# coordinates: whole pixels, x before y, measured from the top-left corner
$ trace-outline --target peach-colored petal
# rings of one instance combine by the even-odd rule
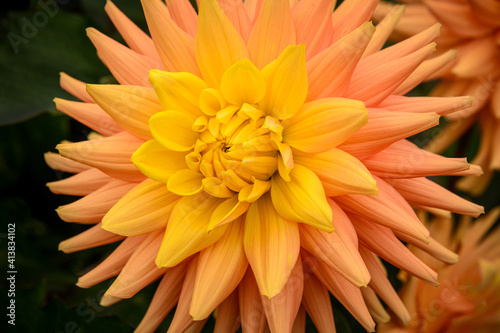
[[[74,222],[88,224],[99,223],[104,216],[120,199],[124,195],[135,186],[135,183],[130,183],[119,180],[111,180],[110,182],[93,192],[80,199],[69,204],[58,207],[57,212],[61,219],[67,222]]]
[[[387,182],[392,186],[412,205],[433,207],[451,211],[459,214],[477,217],[484,212],[484,208],[471,202],[466,200],[442,187],[434,182],[426,178],[414,178],[410,179],[388,179]]]
[[[271,332],[291,332],[292,328],[300,306],[303,294],[304,280],[302,262],[299,256],[288,281],[281,292],[272,298],[262,295],[261,297],[264,310]],[[282,305],[286,303],[286,307]]]
[[[165,0],[170,15],[173,21],[183,30],[187,33],[194,38],[196,34],[197,20],[197,14],[189,0]]]
[[[249,15],[245,7],[246,2],[244,3],[239,0],[217,0],[226,15],[236,29],[242,37],[245,42],[247,42],[251,32],[253,26]]]
[[[333,32],[332,41],[336,41],[357,28],[365,22],[369,21],[378,2],[377,0],[344,0],[341,4],[333,13],[332,16]]]
[[[357,232],[360,240],[363,245],[376,254],[394,265],[406,271],[435,286],[439,285],[437,278],[437,273],[431,269],[426,265],[411,252],[395,237],[393,232],[387,227],[373,223],[361,217],[349,215]]]
[[[150,117],[163,110],[153,89],[137,86],[111,85],[87,85],[87,91],[99,106],[122,128],[128,132],[144,140],[148,140],[152,138],[149,128],[148,122]]]
[[[82,172],[91,168],[91,167],[81,163],[72,160],[62,156],[56,153],[50,152],[44,153],[44,159],[47,164],[51,169],[58,170],[63,172],[76,173]]]
[[[292,333],[305,333],[306,331],[306,313],[305,309],[303,305],[301,305],[299,309],[291,330]]]
[[[393,31],[397,23],[403,15],[405,7],[398,5],[392,8],[380,21],[377,25],[374,33],[372,38],[369,43],[364,52],[363,57],[365,57],[375,53],[381,50],[389,37]],[[376,17],[377,10],[374,11],[374,17]]]
[[[403,324],[403,325],[407,325],[410,320],[410,314],[404,305],[389,281],[383,268],[383,265],[374,254],[362,246],[360,246],[360,253],[367,266],[370,271],[372,278],[370,282],[370,286],[381,298],[394,313]]]
[[[406,201],[394,188],[378,177],[375,177],[379,191],[378,196],[355,195],[347,195],[335,197],[335,201],[347,212],[361,216],[374,222],[409,235],[411,237],[425,241],[429,234],[428,230],[425,228]]]
[[[162,276],[166,272],[166,268],[158,268],[155,264],[155,258],[160,246],[163,236],[163,232],[155,232],[149,234],[147,238],[138,246],[118,276],[104,294],[120,298],[129,298],[133,296],[138,292]]]
[[[455,59],[456,55],[456,50],[448,50],[448,51],[440,55],[425,61],[419,66],[418,66],[414,72],[409,75],[406,79],[394,92],[395,95],[403,95],[407,93],[439,70],[448,65]]]
[[[174,316],[167,332],[168,333],[184,332],[186,330],[194,323],[193,319],[189,313],[190,304],[192,298],[195,281],[198,262],[198,255],[192,259],[190,261],[184,269],[186,273],[184,281],[182,287]]]
[[[161,60],[151,38],[128,18],[124,13],[120,11],[112,1],[108,0],[104,8],[109,17],[123,38],[132,50],[161,62]]]
[[[389,313],[385,310],[376,293],[368,285],[366,288],[362,288],[361,290],[364,300],[371,315],[377,324],[386,323],[390,321],[390,317]]]
[[[147,235],[142,235],[135,237],[129,237],[123,240],[123,242],[108,256],[100,264],[78,279],[77,285],[82,288],[88,288],[117,275],[118,275],[138,246],[143,242]]]
[[[79,234],[61,242],[59,245],[59,250],[67,253],[71,253],[95,247],[116,242],[123,239],[123,236],[118,235],[108,232],[101,228],[101,224],[100,223],[96,225]]]
[[[432,113],[420,113],[392,112],[375,109],[370,109],[368,116],[369,119],[367,124],[347,139],[347,140],[337,147],[349,153],[362,160],[371,156],[381,151],[396,142],[434,126],[439,125],[439,115]]]
[[[404,178],[425,177],[441,175],[450,175],[470,169],[471,165],[467,162],[466,158],[447,158],[439,155],[424,151],[414,144],[405,140],[397,142],[375,155],[363,160],[363,164],[375,175],[385,178]]]
[[[53,193],[58,194],[81,196],[87,195],[98,189],[108,183],[112,178],[99,170],[94,168],[91,168],[75,175],[61,180],[50,182],[46,184]]]
[[[170,16],[164,3],[159,0],[142,0],[143,9],[154,43],[166,70],[173,72],[188,72],[199,76],[200,73],[195,60],[194,44],[194,40],[176,24]]]
[[[397,111],[404,110],[404,112],[419,113],[436,113],[440,115],[444,115],[462,110],[470,107],[473,103],[475,99],[469,96],[449,97],[431,97],[427,96],[423,97],[414,97],[391,95],[382,102],[379,106],[382,109],[390,111]]]
[[[301,1],[292,9],[292,17],[295,27],[297,43],[306,43],[306,60],[317,54],[327,48],[330,44],[333,30],[332,28],[331,15],[335,2],[331,0],[322,0],[318,1],[314,0],[307,0]]]
[[[359,287],[367,285],[370,279],[370,274],[359,255],[357,238],[355,243],[349,236],[352,226],[347,216],[331,199],[329,202],[334,214],[333,224],[335,228],[335,232],[329,233],[325,232],[301,223],[299,227],[301,240],[301,246],[313,255],[318,259],[325,262],[329,266],[334,269],[353,284]]]
[[[296,42],[295,30],[293,24],[290,11],[290,5],[288,0],[264,0],[260,9],[258,16],[248,40],[248,47],[250,58],[257,68],[261,69],[279,56],[288,45],[294,45]]]
[[[363,100],[367,106],[374,106],[381,102],[390,95],[394,93],[397,88],[429,55],[435,51],[436,43],[432,43],[408,55],[373,67],[362,71],[357,68],[352,77],[351,83],[345,94],[346,97],[359,100]],[[371,59],[368,56],[365,60]]]
[[[356,287],[334,270],[305,251],[301,251],[302,259],[304,263],[304,271],[314,273],[321,283],[326,286],[336,299],[340,301],[343,305],[368,332],[374,332],[375,324],[365,304],[361,293],[360,288]]]
[[[258,333],[264,333],[267,326],[266,318],[261,300],[260,292],[254,276],[251,269],[248,269],[243,279],[238,287],[238,296],[242,328],[245,332]]]
[[[165,184],[149,179],[146,180],[137,185],[119,200],[107,213],[102,220],[104,229],[114,233],[126,236],[133,236],[164,229],[166,225],[171,212],[179,197],[168,191]]]
[[[244,238],[244,247],[246,255],[254,273],[261,294],[269,298],[273,297],[282,291],[290,276],[297,260],[300,247],[299,231],[296,223],[288,221],[282,218],[275,210],[269,194],[266,194],[250,206],[246,216]]]
[[[433,257],[443,262],[451,265],[457,263],[459,260],[459,256],[455,253],[442,245],[436,240],[429,236],[429,243],[421,242],[411,238],[406,235],[399,232],[393,232],[399,239],[403,241],[411,244],[428,253]],[[451,231],[448,232],[451,233]]]
[[[315,326],[320,333],[336,333],[331,301],[328,290],[317,278],[315,275],[305,271],[304,276],[303,304],[308,314],[314,323]]]
[[[217,310],[217,316],[214,329],[214,333],[235,333],[238,331],[240,324],[239,308],[238,289],[236,289],[218,306]]]
[[[193,294],[190,309],[190,313],[194,320],[199,320],[206,319],[237,287],[246,272],[248,265],[243,246],[244,220],[241,218],[231,223],[228,227],[224,235],[214,244],[200,252]]]
[[[81,100],[88,103],[94,103],[93,99],[88,94],[86,90],[86,83],[76,79],[63,72],[60,72],[60,86],[69,93]]]
[[[140,54],[117,42],[111,38],[92,28],[87,28],[87,34],[96,48],[101,59],[108,68],[119,83],[127,85],[132,85],[149,86],[148,73],[152,69],[163,69],[163,65],[155,59]]]
[[[140,323],[134,332],[141,333],[153,333],[167,315],[178,302],[182,286],[186,272],[186,264],[183,263],[173,268],[166,271],[161,280],[151,301],[147,311]]]
[[[145,177],[135,166],[130,160],[133,153],[139,148],[143,141],[125,132],[121,132],[110,137],[94,140],[64,144],[60,144],[56,147],[62,155],[77,161],[97,168],[110,176],[128,181],[137,182],[143,180]]]
[[[365,23],[349,34],[334,43],[326,49],[311,59],[306,63],[309,85],[307,100],[312,100],[324,97],[333,96],[342,96],[350,84],[352,75],[359,61],[375,30],[374,26],[370,23]],[[331,72],[336,74],[332,77]]]
[[[58,98],[55,98],[54,101],[58,110],[64,113],[88,127],[106,136],[109,136],[123,131],[123,129],[107,114],[97,105],[93,103],[88,103],[71,101]]]

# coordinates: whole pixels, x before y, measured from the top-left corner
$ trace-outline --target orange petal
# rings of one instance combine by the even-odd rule
[[[387,277],[381,261],[371,252],[362,246],[359,247],[360,253],[367,266],[370,271],[372,278],[370,282],[370,286],[381,298],[405,326],[410,322],[410,314],[392,286]]]
[[[294,23],[296,34],[296,39],[297,43],[302,43],[306,44],[306,60],[317,54],[327,48],[330,44],[333,32],[331,15],[335,2],[331,0],[306,0],[300,2],[292,8],[292,18]]]
[[[369,220],[406,234],[412,238],[419,239],[425,242],[430,233],[421,222],[407,202],[394,188],[378,177],[375,177],[379,191],[378,196],[355,195],[347,195],[335,197],[335,201],[347,212],[361,216]]]
[[[86,90],[86,83],[76,79],[70,76],[63,72],[60,72],[60,86],[66,91],[81,100],[88,103],[94,103],[93,99],[88,94]]]
[[[56,153],[50,152],[46,152],[44,156],[45,161],[50,168],[52,169],[70,173],[78,173],[82,172],[91,168],[91,167],[81,163],[72,160],[62,156]]]
[[[336,8],[332,15],[333,32],[332,41],[336,41],[359,27],[365,22],[369,21],[378,2],[377,0],[344,0],[338,8]]]
[[[248,41],[251,32],[252,26],[252,22],[243,2],[239,0],[217,0],[226,15],[236,29],[242,37],[245,42]]]
[[[429,128],[439,124],[439,116],[434,113],[420,113],[390,112],[376,109],[371,109],[368,115],[369,120],[367,124],[350,137],[338,147],[347,152],[362,160],[379,152],[394,143],[400,140],[421,132]]]
[[[105,6],[105,10],[112,22],[131,49],[141,54],[152,58],[161,63],[161,60],[155,47],[152,39],[143,31],[138,27],[122,12],[115,6],[113,2],[109,0]]]
[[[147,235],[141,235],[136,237],[128,237],[108,256],[100,264],[78,279],[77,285],[82,288],[88,288],[117,275],[118,275],[138,246],[143,242]]]
[[[311,59],[307,61],[306,65],[308,74],[309,87],[307,100],[314,100],[320,98],[331,96],[343,96],[349,85],[354,71],[359,61],[375,30],[374,26],[368,21],[349,34],[334,43],[326,49]],[[329,73],[336,73],[333,77]]]
[[[240,219],[230,224],[225,233],[217,242],[204,250],[200,252],[193,294],[191,303],[190,312],[194,320],[199,320],[206,319],[212,312],[217,307],[235,290],[243,277],[248,267],[248,263],[243,246],[244,224],[244,219]]]
[[[195,37],[196,33],[197,21],[198,17],[196,12],[191,4],[189,0],[165,0],[170,15],[174,22],[183,30],[191,36]]]
[[[296,42],[295,31],[291,17],[290,10],[290,5],[288,0],[264,0],[258,16],[248,41],[248,49],[250,54],[250,58],[257,68],[261,69],[279,56],[288,45],[294,45]]]
[[[236,333],[240,325],[240,321],[238,299],[238,290],[234,290],[232,294],[225,299],[217,308],[217,316],[214,329],[214,333]]]
[[[183,263],[166,271],[156,290],[156,291],[146,313],[134,332],[140,333],[151,332],[155,331],[167,315],[178,302],[182,286],[186,272],[186,264]]]
[[[87,85],[87,91],[101,108],[122,128],[141,139],[148,140],[152,138],[149,128],[148,122],[150,117],[163,110],[153,89],[136,86],[110,85]]]
[[[268,193],[252,204],[247,212],[245,224],[244,245],[246,255],[254,273],[261,294],[271,298],[281,292],[288,280],[298,257],[300,246],[300,241],[298,228],[296,222],[290,222],[282,218],[275,210]]]
[[[299,310],[303,294],[304,280],[302,262],[299,256],[288,281],[281,292],[272,298],[262,295],[261,298],[263,306],[271,332],[291,332],[295,319]]]
[[[261,300],[260,292],[254,276],[251,269],[247,269],[246,273],[238,288],[238,295],[240,312],[242,329],[246,332],[250,332],[263,333],[267,326],[266,318]]]
[[[305,273],[304,284],[303,298],[302,302],[308,314],[314,323],[319,332],[329,332],[334,333],[336,332],[330,296],[328,290],[318,279],[314,274]]]
[[[194,48],[194,39],[181,29],[172,19],[164,3],[159,0],[142,0],[143,9],[154,42],[164,66],[167,71],[174,72],[188,72],[199,76],[199,70],[196,63]]]
[[[125,236],[134,236],[166,228],[165,227],[171,211],[176,203],[179,199],[179,197],[168,191],[165,184],[149,179],[148,179],[137,185],[119,200],[107,213],[102,220],[104,229]]]
[[[101,224],[100,223],[96,225],[79,234],[61,242],[59,245],[59,250],[67,253],[71,253],[99,246],[116,242],[123,239],[123,236],[118,235],[108,232],[101,228]]]
[[[100,222],[106,213],[128,192],[137,184],[133,183],[130,183],[119,180],[111,180],[111,181],[97,190],[80,199],[69,204],[58,207],[56,211],[61,219],[67,222],[73,222],[89,224]]]
[[[112,178],[95,168],[91,168],[75,175],[58,181],[50,182],[46,184],[53,193],[58,194],[81,196],[87,195],[95,191],[109,182]]]
[[[121,132],[112,136],[101,139],[80,142],[74,143],[60,144],[56,146],[61,155],[96,168],[109,175],[116,178],[128,181],[136,182],[144,179],[144,175],[139,171],[131,161],[132,154],[139,148],[143,141],[125,132]]]
[[[469,96],[449,97],[432,97],[428,96],[422,97],[414,97],[391,95],[379,105],[380,108],[389,111],[401,111],[413,113],[436,113],[440,115],[444,115],[469,108],[473,104],[474,98]]]
[[[108,68],[119,83],[126,85],[130,85],[149,86],[148,74],[150,69],[163,69],[163,65],[155,59],[145,56],[134,51],[110,38],[93,28],[87,28],[87,34],[96,48],[101,59]]]
[[[395,237],[393,232],[388,228],[371,222],[363,218],[357,216],[351,215],[351,219],[360,239],[363,245],[376,254],[394,265],[406,271],[435,286],[440,285],[437,281],[437,273],[432,270],[419,259]]]
[[[368,332],[374,332],[375,324],[365,304],[361,293],[360,288],[356,287],[334,270],[305,251],[301,251],[305,269],[304,270],[315,274],[322,284],[326,286],[336,299],[340,301],[341,303]]]
[[[155,258],[158,252],[163,236],[163,232],[149,233],[147,238],[138,246],[114,282],[107,290],[105,295],[121,298],[130,298],[138,292],[162,276],[166,270],[165,268],[158,268],[155,264]]]
[[[106,136],[110,136],[123,131],[123,129],[105,112],[97,105],[93,103],[88,103],[71,101],[58,98],[53,99],[57,109],[86,126],[87,126],[101,134]]]

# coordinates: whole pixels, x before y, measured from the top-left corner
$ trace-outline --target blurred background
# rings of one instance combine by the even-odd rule
[[[92,288],[82,289],[75,285],[78,278],[105,258],[117,245],[111,245],[67,255],[58,251],[58,244],[64,240],[88,228],[81,225],[66,223],[60,220],[55,211],[58,206],[72,202],[75,198],[52,194],[44,183],[64,178],[69,175],[49,169],[42,158],[46,151],[55,151],[54,147],[63,139],[77,141],[85,139],[90,130],[56,110],[52,98],[74,99],[59,87],[59,72],[64,72],[85,82],[98,83],[115,83],[108,70],[100,62],[92,45],[86,36],[85,28],[92,26],[115,39],[123,42],[104,12],[105,0],[27,0],[2,3],[0,10],[0,141],[0,270],[2,291],[0,297],[3,310],[8,306],[7,289],[7,224],[15,223],[16,259],[16,326],[7,325],[8,318],[3,315],[0,324],[0,332],[108,332],[130,332],[138,325],[155,290],[156,282],[129,300],[123,301],[109,308],[99,307],[99,300],[111,282],[106,281]],[[451,156],[466,156],[471,160],[477,151],[479,128],[475,128],[445,153]],[[333,299],[334,313],[338,332],[364,332],[363,328]],[[115,4],[138,25],[148,31],[139,0],[114,0]],[[500,204],[500,177],[496,173],[493,183],[485,194],[472,200],[488,209]],[[425,133],[414,139],[417,144],[426,142],[432,133]],[[416,94],[423,95],[432,87],[432,83],[417,88]],[[391,281],[397,287],[396,270],[388,265]],[[454,180],[436,179],[443,185],[453,189]],[[214,324],[211,319],[203,331],[211,332]],[[158,330],[166,331],[171,314]],[[307,332],[316,332],[309,319]]]

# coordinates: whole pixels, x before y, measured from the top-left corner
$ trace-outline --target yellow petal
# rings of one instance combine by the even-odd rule
[[[166,185],[150,179],[147,179],[135,187],[119,200],[108,212],[102,220],[102,227],[106,230],[124,236],[134,236],[165,228],[169,216],[174,204],[180,197],[168,191]]]
[[[333,148],[331,150],[316,154],[308,154],[299,152],[293,153],[296,163],[303,165],[315,173],[323,183],[327,196],[334,196],[348,194],[353,194],[376,195],[378,192],[375,181],[366,167],[357,159],[351,155],[339,149]]]
[[[171,176],[168,181],[167,184],[168,189],[172,192],[179,195],[186,196],[193,195],[203,190],[202,181],[204,177],[201,173],[193,171],[189,169],[184,169],[180,170]]]
[[[199,136],[198,133],[192,130],[192,126],[195,120],[194,118],[182,112],[176,111],[164,111],[154,115],[149,121],[150,130],[154,138],[164,147],[176,151],[187,151],[193,148]]]
[[[243,247],[244,221],[241,219],[231,224],[227,229],[225,233],[216,243],[205,249],[200,253],[190,310],[193,320],[201,320],[207,318],[217,306],[233,292],[236,288],[245,274],[248,264]]]
[[[301,223],[305,223],[324,231],[331,232],[334,230],[332,223],[332,211],[326,199],[324,190],[320,180],[312,171],[301,165],[296,165],[290,172],[291,182],[284,181],[279,175],[274,175],[272,178],[271,195],[274,206],[280,215],[289,220]]]
[[[204,79],[210,87],[218,88],[224,73],[229,67],[238,61],[248,57],[248,52],[245,44],[242,38],[219,6],[216,0],[200,0],[197,30],[195,42],[196,59]]]
[[[238,200],[238,196],[234,196],[226,200],[217,207],[211,217],[208,229],[209,231],[218,226],[221,225],[232,222],[247,211],[250,203]]]
[[[217,177],[210,177],[202,179],[203,188],[207,193],[215,197],[222,198],[230,198],[236,195],[235,194],[235,193],[231,191],[221,179]]]
[[[155,140],[150,140],[141,145],[138,150],[133,153],[131,160],[142,173],[148,177],[166,184],[171,175],[182,169],[187,168],[185,160],[185,152],[176,152],[165,148]]]
[[[245,222],[245,229],[244,244],[245,252],[256,278],[261,294],[271,298],[280,292],[286,284],[298,257],[300,246],[300,238],[297,224],[283,219],[276,211],[271,200],[270,195],[266,195],[250,205]]]
[[[207,88],[202,91],[199,97],[199,105],[203,113],[209,116],[214,116],[223,109],[227,106],[227,102],[222,94],[218,89],[212,88]],[[232,110],[227,110],[230,111]]]
[[[99,106],[116,121],[116,123],[129,132],[143,139],[148,140],[152,138],[149,130],[148,121],[151,116],[163,110],[159,103],[154,91],[150,88],[135,86],[113,85],[89,85],[87,87],[87,91]]]
[[[259,70],[255,67],[251,61],[247,59],[243,59],[230,67],[224,74],[221,81],[221,90],[226,100],[232,104],[241,105],[244,103],[253,104],[257,103],[264,97],[266,90],[266,84],[263,76]]]
[[[208,87],[206,83],[198,77],[190,73],[182,72],[176,73],[159,70],[151,70],[149,73],[149,79],[157,95],[163,110],[174,110],[189,113],[197,117],[203,114],[199,107],[198,100],[202,90]]]
[[[266,94],[260,104],[262,110],[268,114],[279,119],[291,118],[300,108],[306,99],[308,88],[307,73],[305,63],[305,46],[302,44],[298,46],[289,45],[277,59],[269,64],[262,70],[267,86]]]
[[[325,98],[304,104],[300,110],[291,118],[283,122],[284,129],[283,134],[283,140],[288,143],[293,147],[302,151],[313,153],[322,152],[335,147],[344,141],[368,122],[368,112],[362,102],[341,98]]]
[[[239,192],[238,197],[239,201],[245,201],[251,203],[259,199],[262,195],[268,191],[271,186],[271,181],[263,181],[253,178],[253,184],[248,186],[244,188]]]
[[[156,259],[156,263],[158,267],[173,267],[188,257],[198,252],[216,242],[225,232],[227,225],[223,225],[209,232],[207,231],[210,218],[214,210],[223,200],[214,198],[204,193],[195,195],[181,198],[174,208],[169,219],[165,235]]]
[[[248,47],[252,60],[260,70],[262,68],[278,57],[281,52],[289,45],[293,45],[296,41],[295,36],[295,31],[290,13],[290,5],[288,0],[267,0],[262,2],[259,14],[249,38]]]

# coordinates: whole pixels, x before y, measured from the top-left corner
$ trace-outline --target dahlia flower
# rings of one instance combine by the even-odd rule
[[[329,292],[333,294],[369,332],[374,330],[376,321],[390,320],[377,297],[390,306],[403,323],[410,320],[409,314],[388,281],[380,257],[435,286],[438,276],[399,241],[409,242],[447,263],[454,263],[458,257],[435,241],[413,211],[412,206],[445,215],[453,212],[476,216],[484,210],[424,178],[436,175],[477,175],[482,171],[463,159],[442,157],[419,148],[405,139],[438,123],[439,116],[469,107],[471,97],[438,98],[401,96],[436,69],[425,61],[434,50],[438,29],[436,25],[411,39],[381,51],[393,27],[382,23],[376,28],[368,22],[378,1],[346,0],[333,12],[333,0],[271,1],[201,0],[197,14],[187,0],[142,0],[151,39],[108,1],[105,9],[130,48],[90,28],[87,32],[99,55],[120,85],[88,85],[62,73],[60,85],[83,102],[55,99],[58,109],[98,132],[87,141],[57,145],[60,154],[46,153],[49,166],[76,175],[47,184],[53,192],[84,197],[56,210],[64,221],[93,225],[85,232],[62,242],[59,249],[68,253],[115,242],[122,242],[108,258],[77,281],[84,289],[117,275],[100,302],[106,306],[130,297],[157,279],[162,279],[137,332],[153,332],[176,304],[177,308],[168,332],[198,331],[213,312],[216,317],[215,332],[234,332],[240,325],[245,332],[263,332],[268,325],[272,332],[304,331],[306,310],[320,332],[335,332]]]
[[[500,243],[498,243],[500,232],[498,228],[488,233],[500,216],[500,206],[489,212],[486,216],[475,221],[468,217],[462,217],[458,229],[454,231],[454,225],[451,218],[434,218],[430,226],[431,234],[448,248],[456,251],[460,256],[460,261],[452,266],[443,264],[416,248],[412,248],[412,252],[416,254],[420,259],[439,273],[441,285],[437,288],[428,286],[412,277],[402,275],[402,279],[406,280],[400,292],[401,297],[410,312],[414,314],[408,326],[404,328],[394,321],[376,328],[380,332],[419,332],[423,333],[482,332],[491,332],[500,327],[500,274]]]
[[[434,61],[438,62],[456,54],[456,59],[445,67],[431,75],[428,79],[442,79],[432,92],[432,96],[450,96],[469,95],[475,98],[474,104],[468,108],[446,116],[450,123],[430,143],[427,148],[432,152],[441,153],[471,128],[478,121],[481,128],[481,140],[479,150],[472,163],[482,166],[485,175],[478,177],[466,177],[457,182],[457,188],[475,195],[481,194],[486,188],[496,170],[500,170],[500,150],[498,146],[500,137],[500,2],[493,0],[423,0],[401,1],[409,3],[405,7],[405,13],[395,25],[394,39],[399,40],[416,34],[439,22],[443,25],[441,29],[441,36],[435,40],[439,46]],[[380,20],[390,12],[402,13],[402,7],[382,1],[374,13],[374,20]]]

